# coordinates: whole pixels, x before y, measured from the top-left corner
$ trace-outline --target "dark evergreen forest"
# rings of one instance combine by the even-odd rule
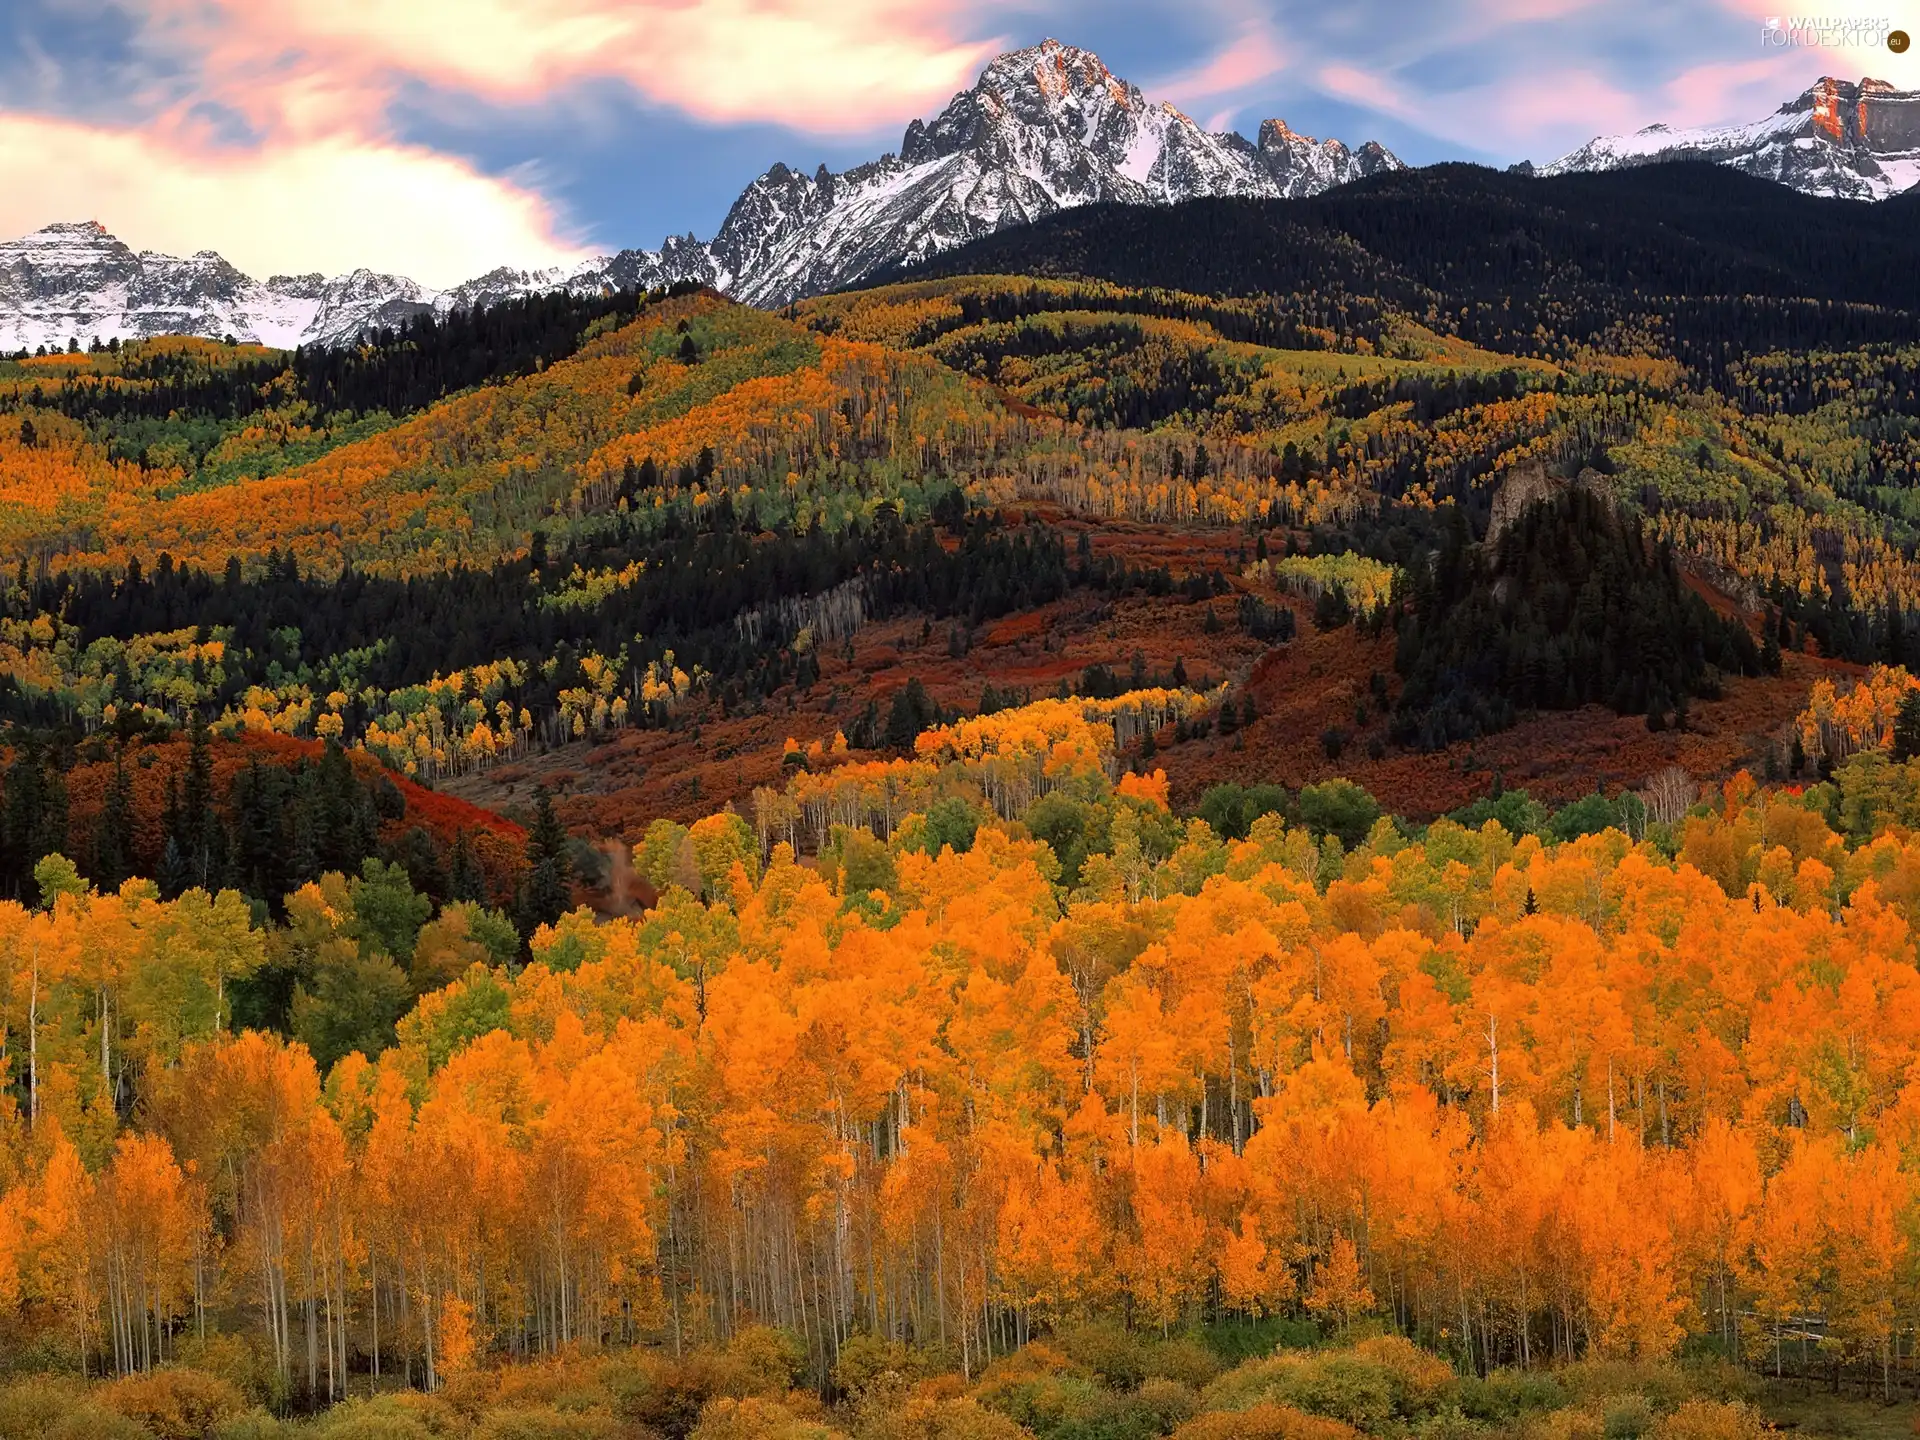
[[[1920,196],[1869,204],[1811,197],[1719,166],[1679,163],[1544,179],[1455,164],[1385,174],[1301,200],[1206,199],[1171,207],[1103,205],[1067,211],[978,240],[885,279],[986,273],[1088,278],[1222,296],[1262,297],[1270,312],[1259,343],[1279,344],[1289,325],[1324,324],[1341,334],[1377,340],[1381,317],[1396,308],[1490,349],[1537,354],[1542,335],[1587,344],[1621,324],[1654,324],[1681,360],[1718,380],[1743,355],[1758,351],[1910,340],[1920,329]]]
[[[1650,545],[1638,527],[1583,489],[1572,489],[1528,507],[1491,545],[1472,545],[1457,510],[1430,564],[1416,567],[1398,619],[1397,669],[1405,681],[1392,729],[1396,742],[1430,750],[1511,726],[1523,712],[1605,704],[1620,714],[1645,714],[1650,729],[1685,723],[1688,697],[1716,694],[1720,676],[1779,668],[1778,649],[1761,649],[1741,622],[1720,617],[1682,582],[1670,549]]]

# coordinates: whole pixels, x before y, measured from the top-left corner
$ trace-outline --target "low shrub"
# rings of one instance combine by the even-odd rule
[[[295,1433],[291,1427],[264,1409],[254,1408],[218,1423],[213,1432],[213,1440],[293,1440]]]
[[[1144,1382],[1139,1390],[1128,1392],[1114,1390],[1085,1375],[1069,1373],[999,1381],[981,1388],[980,1403],[1031,1431],[1040,1440],[1153,1440],[1195,1413],[1199,1407],[1192,1391],[1171,1380],[1155,1379]]]
[[[215,1332],[205,1335],[189,1334],[180,1338],[175,1359],[179,1366],[213,1375],[235,1386],[252,1406],[269,1409],[283,1408],[288,1395],[288,1383],[281,1375],[268,1347],[253,1337]]]
[[[1057,1346],[1074,1363],[1116,1389],[1134,1389],[1153,1377],[1173,1380],[1198,1389],[1213,1380],[1223,1369],[1219,1359],[1202,1338],[1181,1334],[1165,1337],[1146,1331],[1130,1330],[1114,1322],[1101,1321],[1068,1328],[1056,1335]]]
[[[1543,1372],[1501,1369],[1490,1372],[1485,1378],[1469,1376],[1459,1381],[1459,1408],[1469,1418],[1496,1424],[1507,1424],[1527,1414],[1557,1410],[1569,1405],[1571,1397],[1566,1387],[1553,1374]]]
[[[1028,1433],[1013,1421],[966,1398],[930,1393],[935,1387],[923,1387],[914,1393],[865,1410],[855,1430],[856,1440],[1027,1440]]]
[[[98,1390],[98,1398],[105,1407],[136,1422],[154,1440],[208,1440],[217,1424],[242,1414],[249,1406],[237,1386],[222,1378],[193,1369],[167,1368],[117,1379]]]
[[[623,1431],[612,1415],[605,1412],[564,1411],[555,1406],[494,1409],[486,1413],[472,1433],[472,1440],[611,1440]]]
[[[29,1436],[37,1440],[152,1440],[136,1420],[102,1406],[83,1384],[76,1381],[36,1377],[0,1389],[0,1437]]]
[[[1244,1410],[1263,1403],[1276,1403],[1313,1414],[1329,1417],[1363,1429],[1378,1430],[1397,1420],[1415,1420],[1457,1400],[1459,1386],[1451,1367],[1400,1336],[1372,1337],[1349,1349],[1301,1354],[1286,1354],[1244,1364],[1209,1385],[1204,1398],[1206,1409]]]
[[[1172,1440],[1357,1440],[1358,1432],[1342,1422],[1308,1414],[1287,1406],[1264,1403],[1242,1410],[1228,1412],[1214,1411],[1195,1418],[1173,1432]]]
[[[1256,1321],[1236,1320],[1207,1324],[1200,1332],[1203,1343],[1223,1365],[1231,1367],[1249,1359],[1268,1357],[1278,1350],[1314,1349],[1321,1344],[1319,1326],[1314,1321],[1269,1315]]]
[[[303,1440],[377,1440],[432,1440],[445,1430],[456,1428],[453,1413],[445,1407],[418,1403],[423,1398],[410,1395],[382,1396],[371,1399],[351,1399],[335,1406],[318,1419]]]
[[[833,1371],[833,1380],[836,1388],[857,1402],[886,1376],[895,1376],[904,1381],[915,1379],[921,1372],[920,1357],[905,1343],[897,1339],[884,1339],[864,1332],[848,1337],[841,1345]]]
[[[691,1433],[691,1440],[839,1440],[839,1434],[797,1396],[783,1401],[757,1396],[743,1398],[721,1397],[713,1400],[704,1408],[699,1422]]]
[[[1603,1434],[1606,1440],[1643,1440],[1653,1431],[1655,1420],[1653,1406],[1645,1395],[1636,1393],[1612,1397],[1605,1406],[1603,1412]]]
[[[1759,1440],[1770,1428],[1752,1407],[1740,1401],[1693,1400],[1684,1403],[1671,1414],[1661,1418],[1653,1428],[1654,1440]],[[1916,1416],[1916,1433],[1920,1433],[1920,1416]]]

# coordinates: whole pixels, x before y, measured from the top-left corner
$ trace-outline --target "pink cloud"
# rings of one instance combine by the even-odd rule
[[[1691,67],[1665,84],[1662,100],[1667,112],[1640,122],[1644,124],[1659,120],[1682,126],[1696,126],[1759,118],[1790,97],[1782,87],[1782,67],[1777,59],[1765,55],[1748,60],[1715,62]]]
[[[1150,95],[1184,106],[1238,91],[1275,75],[1287,66],[1287,54],[1264,24],[1250,22],[1227,45],[1199,66],[1161,79],[1144,87]]]
[[[1320,88],[1330,95],[1416,125],[1424,125],[1425,119],[1421,106],[1384,75],[1344,64],[1330,64],[1321,67],[1317,73]]]
[[[1501,134],[1548,136],[1579,133],[1582,140],[1592,133],[1638,128],[1643,104],[1641,98],[1590,71],[1561,72],[1520,78],[1512,77],[1449,99],[1448,109],[1466,133]]]
[[[1920,88],[1920,49],[1910,48],[1904,55],[1895,55],[1876,39],[1869,43],[1781,48],[1768,51],[1779,68],[1775,74],[1789,72],[1799,78],[1792,82],[1799,90],[1824,75],[1853,78],[1869,75],[1908,89]],[[1809,0],[1805,3],[1770,0],[1760,5],[1748,0],[1717,0],[1718,8],[1751,23],[1756,51],[1763,22],[1771,17],[1786,20],[1819,18],[1884,20],[1911,33],[1920,30],[1920,19],[1906,5],[1869,3],[1864,0]]]
[[[1482,0],[1473,7],[1476,18],[1500,24],[1532,23],[1559,19],[1602,4],[1607,0]]]
[[[185,254],[210,246],[257,279],[274,272],[341,272],[361,265],[406,274],[430,285],[449,286],[504,262],[560,264],[584,253],[556,237],[556,220],[546,202],[526,188],[478,174],[454,159],[416,148],[339,136],[270,146],[256,151],[181,150],[153,133],[106,129],[46,118],[0,114],[0,235],[23,234],[53,221],[98,218],[132,246]]]
[[[1759,118],[1814,78],[1783,80],[1779,59],[1758,56],[1750,60],[1716,62],[1693,67],[1646,94],[1629,90],[1590,70],[1563,70],[1523,77],[1507,76],[1463,90],[1434,94],[1415,92],[1387,75],[1344,65],[1323,66],[1317,73],[1321,88],[1328,93],[1394,117],[1441,138],[1472,148],[1529,150],[1537,159],[1552,159],[1600,134],[1629,133],[1656,122],[1693,126]]]
[[[956,39],[957,5],[951,0],[835,0],[531,0],[367,0],[146,0],[154,34],[205,62],[211,85],[222,91],[270,78],[280,85],[307,79],[305,118],[341,123],[405,74],[510,101],[551,97],[569,82],[589,78],[622,79],[644,95],[710,121],[773,120],[816,132],[854,133],[897,123],[968,84],[1000,42]]]

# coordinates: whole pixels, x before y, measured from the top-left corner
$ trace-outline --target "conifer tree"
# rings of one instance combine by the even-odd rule
[[[197,711],[191,722],[188,764],[177,792],[170,782],[166,848],[161,875],[162,892],[173,896],[190,889],[217,890],[225,881],[228,846],[225,828],[214,806],[214,782],[209,731]]]
[[[552,924],[565,914],[570,905],[572,872],[567,835],[554,812],[548,791],[542,785],[535,790],[535,819],[528,832],[526,851],[528,872],[520,901],[522,937],[530,937],[542,924]]]
[[[134,872],[134,819],[131,781],[124,764],[124,753],[116,753],[113,775],[105,794],[101,813],[96,824],[90,880],[102,892],[116,891]]]
[[[1902,700],[1896,713],[1892,739],[1892,757],[1895,761],[1904,762],[1920,756],[1920,690],[1909,690]]]
[[[449,858],[449,894],[452,901],[482,904],[487,903],[486,878],[466,830],[462,829],[456,836]]]
[[[66,791],[58,772],[49,768],[39,744],[28,742],[22,745],[6,772],[4,783],[5,804],[0,842],[4,842],[4,880],[7,894],[17,897],[28,892],[34,865],[46,854],[65,851],[67,836]]]

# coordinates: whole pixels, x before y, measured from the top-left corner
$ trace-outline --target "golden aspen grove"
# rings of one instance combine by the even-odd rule
[[[732,813],[648,834],[640,862],[660,875],[659,902],[637,920],[568,915],[535,933],[526,963],[476,960],[419,996],[384,1049],[319,1065],[307,1045],[233,1026],[224,996],[281,945],[374,929],[336,876],[288,898],[286,932],[261,934],[234,891],[162,901],[144,880],[101,895],[54,859],[41,865],[42,904],[3,906],[7,1058],[27,1089],[6,1115],[5,1335],[91,1375],[224,1371],[212,1401],[238,1410],[236,1381],[336,1401],[402,1378],[452,1405],[478,1367],[525,1364],[548,1380],[501,1380],[500,1404],[551,1410],[541,1386],[594,1395],[595,1353],[629,1377],[578,1412],[594,1433],[711,1386],[697,1434],[727,1433],[729,1405],[811,1413],[790,1386],[905,1387],[930,1434],[993,1433],[987,1414],[1048,1427],[1102,1363],[1168,1371],[1132,1392],[1207,1433],[1295,1433],[1222,1430],[1198,1414],[1290,1407],[1370,1430],[1460,1406],[1466,1378],[1606,1361],[1651,1366],[1700,1345],[1762,1372],[1843,1369],[1888,1393],[1913,1387],[1915,1147],[1920,1144],[1920,854],[1902,825],[1920,809],[1920,765],[1880,775],[1878,814],[1836,794],[1768,792],[1741,775],[1673,821],[1555,841],[1441,820],[1414,836],[1333,783],[1232,841],[1167,810],[1163,777],[1110,779],[1116,712],[1186,702],[1171,694],[1094,707],[1049,702],[921,735],[916,758],[846,777],[854,789],[898,796],[890,840],[856,800],[810,862]],[[1356,1344],[1350,1388],[1317,1378],[1315,1351],[1233,1365],[1186,1336],[1197,1322],[1267,1340],[1307,1321]],[[1106,837],[1069,875],[1045,839],[1067,820]],[[452,913],[398,937],[417,965],[458,920]],[[790,783],[791,804],[838,778],[832,765]],[[431,1425],[438,1410],[399,1408],[389,1423]],[[1747,1423],[1727,1400],[1711,1434]],[[109,1411],[149,1381],[103,1391]],[[1575,1404],[1575,1380],[1539,1392]]]
[[[1766,265],[1586,198],[1493,212],[1539,244],[1464,235],[1450,186],[1522,186],[1435,167],[1365,193],[1423,218],[1385,226],[1353,195],[1312,211],[1106,207],[995,235],[858,289],[758,310],[701,287],[527,296],[293,351],[170,336],[0,362],[0,1440],[1754,1440],[1776,1428],[1880,1440],[1911,1434],[1920,1396],[1920,555],[1914,326],[1869,243],[1811,260],[1757,218],[1739,236]]]

